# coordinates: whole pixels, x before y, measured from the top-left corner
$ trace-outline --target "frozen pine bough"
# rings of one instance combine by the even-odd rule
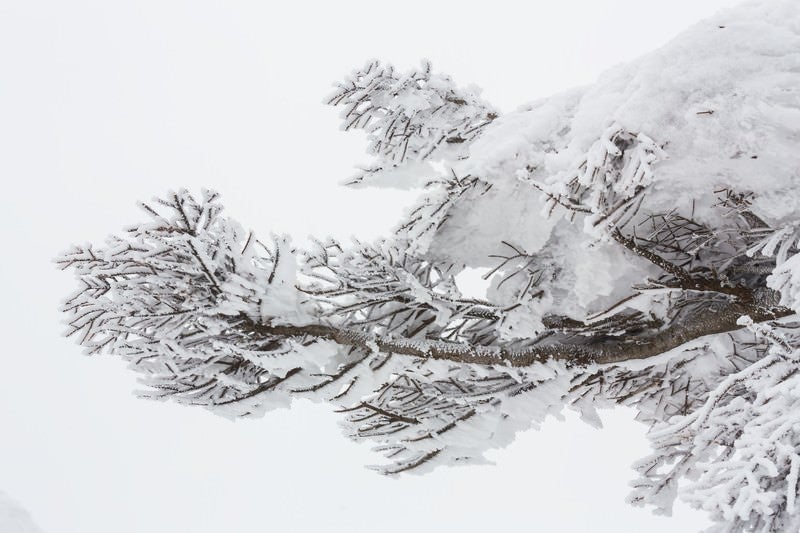
[[[383,473],[424,472],[437,466],[479,462],[487,448],[507,445],[517,433],[566,408],[577,409],[587,422],[598,425],[597,407],[631,406],[648,427],[654,453],[638,462],[630,501],[668,513],[677,495],[711,514],[718,531],[797,531],[800,464],[800,117],[800,6],[793,0],[749,2],[700,23],[658,51],[607,73],[593,86],[572,90],[501,115],[472,89],[464,89],[426,64],[407,73],[373,61],[338,84],[327,102],[341,108],[344,128],[366,130],[372,159],[353,181],[361,186],[426,184],[419,200],[393,234],[376,242],[319,241],[303,249],[284,236],[261,240],[224,214],[217,193],[177,191],[142,205],[145,221],[97,246],[73,247],[57,260],[78,279],[78,291],[65,302],[70,334],[90,353],[111,353],[126,359],[145,387],[144,396],[203,406],[227,416],[257,416],[298,396],[335,403],[349,435],[374,441],[387,460],[377,468]],[[484,272],[484,295],[464,291],[462,272]]]

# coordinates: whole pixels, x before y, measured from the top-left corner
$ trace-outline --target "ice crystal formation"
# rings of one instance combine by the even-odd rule
[[[595,84],[541,100],[504,115],[481,98],[477,89],[464,89],[426,64],[405,73],[375,60],[338,83],[326,102],[341,109],[343,128],[365,130],[371,159],[350,182],[359,185],[427,183],[418,202],[390,236],[376,242],[319,241],[304,249],[283,236],[262,240],[223,213],[217,193],[178,191],[142,205],[146,220],[98,246],[73,247],[57,259],[75,274],[80,288],[65,304],[70,334],[91,353],[107,352],[125,358],[147,388],[145,396],[205,407],[229,416],[256,416],[297,396],[333,402],[340,408],[348,435],[373,441],[387,459],[378,469],[386,474],[427,471],[439,465],[478,462],[487,448],[507,445],[515,434],[566,408],[577,409],[588,423],[599,424],[596,407],[631,406],[648,428],[653,454],[638,461],[630,502],[668,513],[676,495],[709,513],[719,531],[797,531],[800,428],[800,149],[800,6],[793,0],[749,2],[698,24],[659,50],[607,73]],[[479,298],[463,294],[461,273],[471,269],[485,273],[485,294]]]

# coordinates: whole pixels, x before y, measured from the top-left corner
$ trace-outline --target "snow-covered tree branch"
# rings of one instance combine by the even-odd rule
[[[374,162],[352,181],[362,185],[426,183],[418,201],[392,235],[374,242],[319,240],[303,248],[284,235],[261,240],[225,215],[216,192],[195,196],[184,189],[142,205],[146,220],[99,246],[75,246],[56,260],[75,274],[80,288],[64,304],[70,334],[90,353],[111,353],[126,359],[145,387],[144,396],[203,406],[228,416],[254,416],[299,396],[336,403],[349,435],[373,440],[388,459],[382,473],[422,472],[439,465],[480,461],[486,448],[508,445],[515,434],[570,406],[588,422],[600,426],[596,408],[627,405],[648,425],[654,453],[638,462],[631,501],[668,513],[677,495],[710,512],[722,531],[785,531],[800,528],[797,510],[800,447],[797,396],[800,294],[798,140],[800,136],[800,10],[787,0],[753,2],[693,28],[667,47],[604,76],[595,86],[573,90],[502,116],[472,89],[463,89],[427,64],[406,74],[374,61],[345,78],[326,102],[342,108],[343,129],[364,128]],[[482,294],[463,282],[470,268],[484,272]]]

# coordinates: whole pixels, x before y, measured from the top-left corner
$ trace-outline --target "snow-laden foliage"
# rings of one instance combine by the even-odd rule
[[[268,343],[237,326],[244,322],[303,321],[307,313],[294,286],[295,272],[293,252],[286,239],[275,238],[271,247],[265,247],[236,223],[221,216],[216,193],[206,192],[202,202],[183,192],[143,207],[151,219],[119,237],[110,237],[104,248],[74,246],[60,257],[59,264],[72,267],[81,280],[81,288],[65,304],[64,309],[72,314],[69,334],[78,336],[89,354],[107,350],[125,357],[142,375],[142,382],[154,390],[146,395],[157,397],[170,396],[188,404],[244,405],[243,400],[272,388],[295,369],[283,359],[278,367],[262,364],[284,354],[294,354],[292,341]]]
[[[479,462],[488,448],[508,445],[519,432],[568,407],[599,427],[598,408],[628,405],[648,427],[653,453],[637,462],[631,501],[667,514],[677,496],[710,513],[721,531],[788,531],[798,529],[799,432],[800,276],[800,151],[800,8],[791,0],[756,0],[703,22],[658,51],[606,74],[592,87],[576,89],[500,116],[472,90],[464,90],[426,65],[405,75],[374,61],[339,84],[328,103],[341,106],[345,129],[364,128],[375,163],[356,180],[365,185],[426,183],[420,198],[390,236],[375,242],[318,241],[304,250],[283,236],[261,241],[224,214],[215,192],[197,198],[183,189],[143,206],[147,219],[100,247],[78,246],[59,256],[58,264],[75,272],[80,288],[65,304],[70,333],[91,353],[107,352],[125,358],[146,388],[143,395],[202,406],[229,416],[256,415],[299,396],[335,403],[349,436],[373,441],[388,460],[377,468],[383,473],[423,472],[440,465]],[[484,295],[462,285],[465,268],[484,269]]]
[[[421,69],[414,69],[406,73],[399,73],[390,65],[385,65],[377,61],[370,61],[337,85],[336,89],[326,100],[327,104],[344,107],[341,113],[343,130],[362,129],[368,133],[368,152],[375,156],[375,162],[352,180],[351,184],[359,183],[368,176],[381,172],[388,172],[407,164],[465,157],[467,147],[480,133],[483,128],[498,116],[497,112],[480,98],[478,88],[460,89],[447,75],[433,73],[430,62],[423,62]],[[417,173],[427,166],[419,165],[412,170]]]
[[[655,452],[635,465],[642,478],[635,483],[634,502],[654,503],[664,511],[670,507],[681,477],[693,480],[684,490],[684,497],[690,503],[709,512],[720,524],[716,531],[794,531],[800,527],[796,504],[800,466],[800,382],[798,378],[798,357],[800,353],[796,325],[778,330],[773,326],[753,323],[746,315],[739,322],[754,331],[756,338],[753,345],[759,348],[755,358],[720,375],[714,387],[704,394],[705,401],[694,409],[688,409],[656,424],[649,434]]]
[[[618,124],[613,124],[603,132],[600,138],[590,148],[576,170],[546,188],[532,181],[534,187],[541,187],[548,199],[549,210],[561,206],[571,211],[589,214],[584,220],[587,231],[596,231],[600,235],[619,226],[624,226],[628,219],[635,216],[638,206],[637,200],[652,182],[654,177],[652,166],[665,156],[664,152],[652,139],[641,133],[637,134],[627,131]]]

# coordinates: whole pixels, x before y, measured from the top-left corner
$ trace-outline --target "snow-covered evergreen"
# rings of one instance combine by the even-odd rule
[[[374,243],[319,241],[304,250],[280,235],[262,241],[224,214],[216,192],[197,197],[182,189],[142,206],[148,220],[98,246],[76,246],[57,259],[79,279],[79,290],[64,303],[71,334],[92,353],[105,351],[125,358],[140,375],[147,396],[203,406],[228,416],[254,416],[298,396],[334,402],[343,414],[345,430],[355,438],[371,439],[389,461],[378,468],[384,473],[423,472],[439,465],[479,462],[485,449],[507,445],[517,433],[568,407],[578,410],[586,421],[599,426],[598,407],[632,406],[649,429],[654,453],[637,462],[631,502],[669,512],[676,495],[709,512],[721,531],[797,531],[800,458],[798,391],[800,251],[800,6],[793,0],[755,0],[702,22],[659,50],[607,73],[593,86],[575,89],[501,115],[472,89],[463,89],[427,64],[406,74],[374,61],[339,83],[327,102],[342,107],[343,129],[364,128],[374,161],[350,183],[366,186],[426,186],[393,235]],[[476,299],[461,288],[464,269],[486,269],[486,294]]]

